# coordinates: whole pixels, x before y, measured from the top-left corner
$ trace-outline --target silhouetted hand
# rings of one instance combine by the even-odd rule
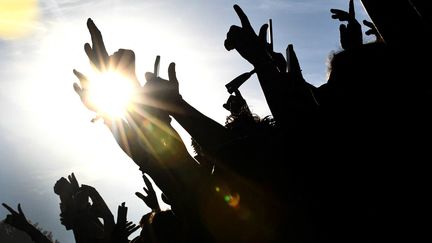
[[[152,97],[161,102],[165,105],[169,106],[180,102],[182,98],[179,92],[179,83],[176,76],[175,66],[175,62],[171,62],[168,68],[168,80],[166,80],[156,76],[154,73],[149,72],[145,73],[146,83],[144,86],[144,91],[148,96]]]
[[[60,196],[61,203],[60,204],[60,211],[61,209],[60,220],[61,224],[65,226],[67,230],[73,229],[76,214],[77,204],[75,201],[74,196],[79,189],[79,184],[73,172],[67,179],[63,177],[58,180],[54,186],[54,192]]]
[[[109,56],[105,47],[101,32],[99,30],[94,23],[92,19],[89,18],[87,21],[87,26],[89,30],[91,37],[92,42],[92,46],[91,47],[89,43],[85,43],[84,48],[84,49],[92,64],[94,64],[97,69],[102,70],[106,69],[109,65]]]
[[[81,194],[76,195],[75,192],[71,193],[72,191],[70,183],[63,177],[57,181],[54,188],[55,192],[59,195],[61,200],[60,207],[60,223],[65,226],[66,230],[70,230],[77,227],[76,222],[82,215],[79,215],[81,210],[85,210],[88,204],[88,196],[85,197]]]
[[[75,76],[79,79],[80,83],[81,84],[75,83],[73,84],[73,88],[80,98],[85,107],[91,111],[97,113],[96,117],[91,120],[94,121],[100,118],[104,118],[107,121],[114,119],[110,115],[103,112],[102,110],[98,109],[96,105],[89,95],[89,90],[90,80],[85,75],[78,71],[74,69],[73,72]],[[133,93],[135,94],[140,92],[141,90],[138,80],[132,82],[130,78],[129,80],[125,80],[125,82],[127,82],[131,81],[133,84],[133,89],[134,87]]]
[[[57,181],[56,182],[54,186],[54,192],[58,195],[66,197],[68,196],[70,197],[72,196],[74,192],[73,188],[71,184],[66,178],[62,177]]]
[[[86,185],[81,185],[80,190],[76,193],[75,198],[77,204],[81,204],[78,217],[79,222],[80,220],[80,225],[77,226],[77,230],[91,238],[97,238],[101,239],[110,240],[115,226],[114,218],[110,210],[101,196],[96,189],[90,186]],[[103,226],[100,222],[97,218],[103,218]],[[92,204],[90,205],[87,198],[91,199]],[[81,206],[87,205],[85,208]]]
[[[94,23],[92,19],[88,18],[87,24],[91,37],[92,43],[92,47],[89,43],[85,43],[84,49],[90,61],[94,66],[98,70],[102,72],[105,71],[117,71],[123,74],[127,77],[133,80],[137,80],[135,70],[135,55],[133,51],[125,49],[120,49],[112,55],[109,55],[105,47],[101,32]]]
[[[87,77],[85,75],[78,71],[74,69],[73,72],[75,76],[79,79],[80,83],[80,86],[76,83],[72,84],[75,91],[79,96],[83,104],[90,110],[95,112],[99,112],[96,106],[89,97],[89,81]]]
[[[54,192],[58,195],[62,197],[71,197],[80,189],[79,184],[73,172],[72,174],[67,177],[69,179],[67,179],[63,177],[58,180],[54,186]]]
[[[127,207],[125,206],[125,202],[122,203],[122,204],[118,206],[117,218],[117,222],[115,226],[111,236],[112,242],[119,243],[125,243],[129,242],[128,238],[130,234],[131,234],[136,231],[139,227],[132,223],[127,221]]]
[[[95,215],[104,219],[104,224],[109,223],[110,223],[114,225],[114,218],[110,210],[101,196],[95,188],[88,185],[82,185],[79,192],[77,194],[81,193],[85,193],[91,200],[92,201],[91,210]],[[110,220],[108,221],[110,222],[105,222],[106,219]]]
[[[125,82],[130,82],[135,92],[139,91],[141,87],[136,76],[135,67],[135,55],[132,50],[120,49],[111,55],[109,55],[105,47],[101,32],[99,30],[91,19],[88,19],[87,24],[92,40],[92,46],[88,43],[84,44],[84,49],[90,61],[97,70],[101,72],[115,72],[121,74],[125,77]],[[97,113],[97,117],[92,120],[93,121],[101,117],[105,119],[110,119],[110,117],[98,110],[94,103],[89,98],[89,85],[91,81],[83,74],[74,69],[74,73],[80,81],[80,85],[74,82],[74,90],[80,97],[83,103],[88,109]]]
[[[340,21],[348,21],[348,25],[342,24],[340,26],[340,37],[341,45],[343,49],[348,49],[357,47],[362,45],[363,42],[362,37],[362,33],[361,26],[355,18],[355,13],[353,0],[350,0],[349,5],[349,12],[337,9],[331,9],[332,17],[333,19],[337,19]]]
[[[30,225],[30,224],[26,218],[21,208],[20,204],[18,204],[18,212],[17,212],[6,204],[4,203],[2,203],[3,207],[4,207],[12,214],[7,215],[7,216],[4,222],[18,229],[25,231],[27,231]]]
[[[140,192],[136,192],[135,195],[144,201],[145,204],[155,212],[160,211],[160,207],[158,201],[157,196],[153,188],[152,184],[145,174],[143,174],[143,179],[145,183],[146,187],[143,187],[143,190],[146,192],[147,196],[145,196],[141,193]]]
[[[116,224],[116,225],[112,234],[112,242],[119,243],[127,243],[129,242],[128,237],[133,233],[141,227],[134,224],[132,224],[134,223],[129,221],[124,224]]]
[[[18,229],[23,231],[29,235],[33,242],[38,243],[52,243],[46,236],[39,231],[36,227],[29,223],[24,214],[21,208],[20,204],[18,204],[18,213],[6,204],[2,203],[3,207],[5,207],[11,214],[7,215],[6,219],[4,221],[5,223],[10,225]]]
[[[268,45],[266,41],[266,36],[268,25],[264,24],[260,29],[258,37],[252,27],[247,17],[243,11],[238,5],[234,5],[234,9],[239,17],[241,22],[242,27],[240,27],[235,25],[231,26],[227,34],[227,37],[224,43],[225,48],[229,51],[233,49],[236,49],[242,57],[243,57],[253,65],[255,65],[265,61],[269,56],[267,52]]]
[[[376,27],[372,22],[365,20],[363,20],[363,24],[369,28],[370,29],[366,31],[365,34],[369,36],[370,35],[375,35],[376,38],[376,42],[383,42],[383,40]]]

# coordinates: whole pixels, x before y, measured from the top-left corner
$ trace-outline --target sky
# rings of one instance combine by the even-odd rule
[[[15,207],[20,202],[27,217],[44,228],[53,232],[55,238],[65,243],[74,242],[72,232],[66,231],[59,221],[59,200],[53,191],[54,182],[74,172],[79,182],[94,186],[104,198],[115,215],[118,204],[125,202],[129,209],[128,219],[137,222],[149,209],[133,193],[141,190],[144,184],[137,167],[118,147],[107,128],[102,124],[89,122],[94,115],[84,107],[73,90],[72,84],[77,81],[72,72],[75,67],[84,73],[92,71],[82,46],[91,39],[86,26],[86,19],[91,17],[102,32],[108,52],[112,53],[120,48],[133,49],[137,57],[137,76],[143,84],[145,71],[152,71],[155,55],[161,55],[160,76],[167,78],[167,69],[170,62],[175,62],[182,97],[203,113],[222,124],[229,113],[222,106],[229,96],[224,85],[240,74],[251,70],[252,66],[234,51],[227,52],[222,44],[231,25],[241,25],[232,7],[234,3],[240,5],[247,15],[256,31],[271,18],[273,22],[274,50],[284,53],[288,44],[293,44],[302,68],[305,79],[316,87],[326,82],[328,55],[340,49],[339,38],[339,22],[331,19],[330,8],[348,9],[348,0],[217,0],[38,0],[0,0],[0,201]],[[244,84],[240,90],[254,113],[262,117],[270,114],[257,79],[253,77]],[[359,1],[355,1],[358,21],[368,18]],[[189,136],[175,123],[186,144],[190,144]],[[0,208],[0,219],[5,218],[7,211]],[[18,4],[14,9],[10,3]]]

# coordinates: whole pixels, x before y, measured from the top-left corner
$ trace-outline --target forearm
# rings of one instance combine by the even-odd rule
[[[174,168],[163,168],[148,170],[148,168],[143,168],[143,172],[147,173],[168,199],[172,210],[180,217],[184,217],[189,215],[192,209],[196,209],[197,201],[199,198],[197,193],[203,185],[203,180],[207,177],[209,177],[208,173],[203,173],[200,167],[196,166],[192,167],[188,166],[183,167],[182,164],[186,164],[197,163],[191,158],[183,158],[190,161],[182,161],[180,160],[174,161],[180,165]],[[162,165],[164,163],[158,162]]]
[[[109,128],[114,136],[118,144],[139,167],[141,171],[151,176],[161,190],[169,197],[176,197],[184,191],[186,187],[192,187],[196,177],[199,168],[195,160],[191,157],[177,132],[172,128],[170,124],[150,122],[148,119],[137,112],[131,112],[128,117],[128,123],[121,121],[107,121],[106,124]]]
[[[258,78],[260,84],[264,94],[266,100],[270,110],[273,116],[276,121],[280,121],[284,115],[283,114],[287,112],[284,108],[284,100],[282,100],[282,92],[288,92],[281,89],[284,81],[283,76],[272,62],[269,59],[268,61],[259,63],[254,65]]]
[[[205,149],[210,152],[216,151],[219,147],[229,142],[232,138],[229,132],[225,127],[201,113],[188,103],[182,99],[177,104],[175,111],[171,114],[176,120],[191,136],[199,145]]]
[[[27,225],[25,231],[35,243],[52,243],[52,241],[50,240],[43,234],[34,226],[30,224]]]
[[[306,82],[300,73],[291,73],[279,72],[275,65],[268,63],[256,66],[258,78],[269,106],[274,118],[279,125],[283,127],[291,126],[296,123],[304,121],[303,119],[308,117],[312,112],[316,111],[318,104],[314,94],[314,87]]]

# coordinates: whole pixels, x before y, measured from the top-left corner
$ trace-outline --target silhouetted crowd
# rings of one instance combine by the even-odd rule
[[[80,82],[73,85],[84,106],[97,114],[94,120],[103,120],[124,152],[133,160],[142,172],[146,194],[135,193],[152,210],[136,222],[127,221],[127,206],[119,204],[116,219],[95,187],[77,183],[74,173],[55,182],[54,191],[60,198],[60,223],[72,231],[77,242],[335,242],[383,242],[406,239],[413,240],[425,226],[421,226],[417,217],[424,214],[428,187],[427,164],[430,158],[432,86],[427,74],[430,68],[430,21],[421,3],[410,1],[404,13],[413,13],[416,33],[409,38],[400,33],[403,42],[394,35],[385,35],[395,28],[382,16],[373,23],[365,20],[366,34],[375,36],[376,40],[370,43],[363,43],[362,25],[356,20],[353,1],[349,1],[349,11],[331,9],[332,18],[343,22],[340,26],[340,41],[342,49],[330,56],[328,82],[319,87],[309,84],[304,78],[293,45],[288,45],[285,56],[273,50],[273,44],[267,41],[268,23],[262,26],[257,35],[240,6],[234,5],[234,9],[241,21],[241,26],[231,25],[223,45],[228,51],[235,50],[253,66],[253,70],[240,75],[226,85],[229,97],[223,107],[231,113],[227,118],[225,125],[221,125],[198,111],[181,96],[174,63],[169,64],[167,80],[158,76],[160,56],[156,58],[154,72],[145,73],[146,83],[141,86],[135,73],[135,54],[132,50],[120,49],[111,55],[107,52],[100,32],[91,19],[87,21],[92,43],[86,43],[84,49],[92,65],[101,72],[114,70],[126,76],[134,89],[134,97],[124,118],[113,118],[96,107],[88,97],[91,81],[83,73],[73,70]],[[252,112],[239,89],[252,75],[256,75],[272,115],[261,118]],[[18,204],[18,212],[3,203],[10,212],[5,222],[29,234],[34,242],[52,242],[29,223]],[[177,132],[170,124],[173,118],[191,135],[195,155],[191,156]],[[171,207],[162,212],[149,176],[161,190],[163,201]],[[130,240],[129,235],[140,229],[140,235]]]

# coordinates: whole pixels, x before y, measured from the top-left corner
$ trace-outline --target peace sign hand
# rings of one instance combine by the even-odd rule
[[[21,208],[20,204],[18,204],[18,212],[17,212],[5,203],[2,203],[3,207],[4,207],[12,214],[7,215],[7,216],[4,222],[20,230],[27,231],[30,225],[30,224],[27,220]]]
[[[146,187],[143,187],[143,190],[146,192],[147,196],[144,196],[142,193],[138,192],[135,193],[136,196],[143,200],[146,205],[154,211],[156,212],[160,211],[160,208],[156,194],[153,188],[152,184],[145,174],[143,174],[143,179],[145,183]]]

